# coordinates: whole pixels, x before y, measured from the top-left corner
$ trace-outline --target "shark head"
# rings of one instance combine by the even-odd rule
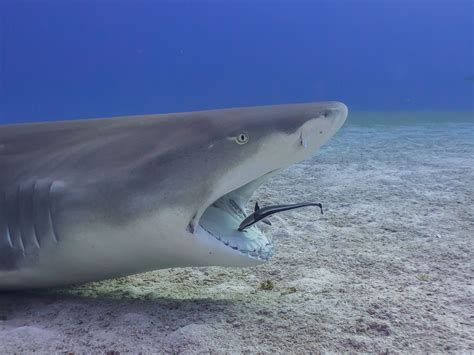
[[[194,152],[202,163],[199,180],[203,186],[199,198],[194,198],[196,211],[191,217],[187,229],[196,239],[219,245],[213,252],[211,264],[234,265],[244,266],[257,264],[265,261],[272,255],[272,243],[260,229],[255,225],[243,231],[238,231],[238,226],[248,214],[246,207],[254,191],[273,175],[292,164],[313,156],[317,149],[329,140],[343,124],[348,114],[348,109],[344,104],[337,102],[323,102],[323,103],[287,105],[241,109],[220,110],[215,117],[211,110],[206,116],[206,124],[203,128],[205,138]],[[232,261],[235,256],[237,261]]]

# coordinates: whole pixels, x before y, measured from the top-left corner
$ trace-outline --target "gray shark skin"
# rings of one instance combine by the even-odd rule
[[[348,113],[346,105],[336,102],[313,103],[214,110],[197,112],[11,125],[0,125],[0,290],[53,287],[99,280],[163,268],[191,266],[250,266],[265,262],[272,255],[272,242],[254,225],[242,231],[237,230],[240,223],[247,216],[246,205],[256,188],[281,169],[309,157],[341,127]]]

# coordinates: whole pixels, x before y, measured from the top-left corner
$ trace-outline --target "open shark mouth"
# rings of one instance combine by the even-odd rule
[[[249,257],[267,261],[271,257],[273,248],[273,243],[255,224],[239,232],[239,227],[244,219],[248,218],[246,207],[255,190],[264,182],[270,178],[276,172],[270,172],[222,196],[213,203],[205,210],[200,219],[195,232],[199,234],[203,233],[211,235],[227,246]]]
[[[272,214],[293,209],[310,206],[318,206],[323,214],[322,205],[318,203],[303,203],[288,205],[279,205],[260,208],[256,202],[254,213],[248,214],[246,208],[251,197],[256,189],[278,171],[275,170],[260,177],[222,196],[213,203],[205,210],[200,219],[196,230],[197,234],[204,233],[211,235],[227,246],[249,257],[267,261],[272,254],[273,245],[271,240],[257,227],[256,222],[261,221],[271,224],[264,218]]]

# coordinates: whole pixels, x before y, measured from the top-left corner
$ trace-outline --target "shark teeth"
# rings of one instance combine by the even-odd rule
[[[200,227],[204,229],[206,232],[214,237],[225,245],[250,257],[262,259],[267,260],[271,257],[272,253],[273,246],[271,242],[260,232],[258,238],[251,234],[249,235],[253,237],[247,238],[247,233],[245,233],[245,236],[239,235],[237,236],[217,235],[207,228],[200,223]],[[237,233],[242,234],[241,231]]]

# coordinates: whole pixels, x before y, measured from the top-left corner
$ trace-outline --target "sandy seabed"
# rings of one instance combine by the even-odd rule
[[[254,197],[261,205],[307,201],[321,201],[326,208],[323,217],[310,208],[272,216],[272,226],[261,225],[275,242],[275,254],[271,262],[255,268],[193,268],[164,270],[61,290],[0,294],[0,353],[102,352],[255,353],[294,353],[326,351],[378,352],[474,352],[474,117],[472,113],[464,114],[464,119],[452,121],[456,114],[390,113],[386,118],[370,122],[381,114],[353,115],[337,136],[312,159],[293,166],[264,185]]]

